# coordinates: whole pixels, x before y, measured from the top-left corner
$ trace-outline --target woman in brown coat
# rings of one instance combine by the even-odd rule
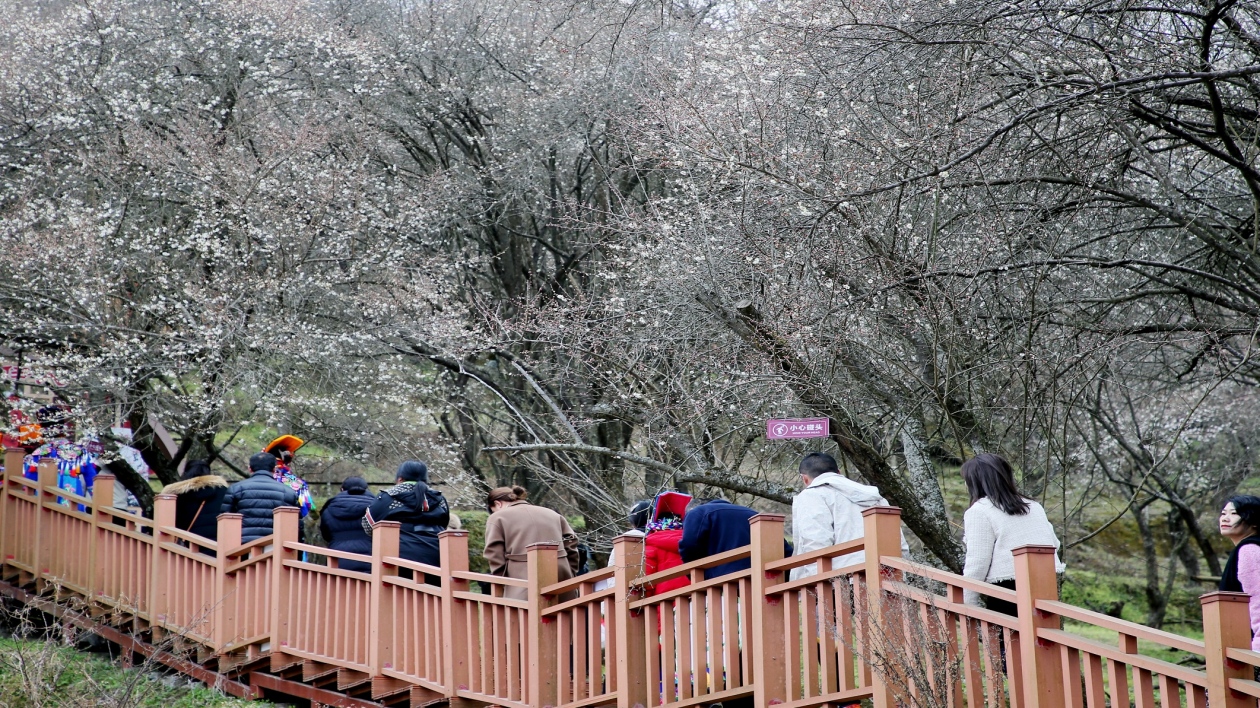
[[[490,513],[486,527],[484,556],[488,561],[491,574],[519,579],[527,579],[527,546],[542,542],[559,543],[558,581],[574,578],[579,563],[577,538],[566,519],[554,510],[529,504],[526,500],[526,490],[518,486],[497,488],[489,492],[487,506]],[[527,594],[524,588],[505,587],[505,598],[526,599]]]

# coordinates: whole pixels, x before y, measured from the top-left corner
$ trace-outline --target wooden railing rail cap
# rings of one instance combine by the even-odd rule
[[[1138,624],[1059,601],[1047,600],[1036,600],[1034,609],[1064,618],[1113,631],[1193,654],[1203,655],[1205,651],[1205,642]]]
[[[610,588],[544,608],[542,611],[542,616],[548,616],[576,608],[586,606],[593,606],[596,612],[598,612],[600,603],[605,599],[612,599],[615,594],[615,588]]]
[[[79,495],[64,489],[56,485],[46,485],[43,489],[44,492],[50,495],[85,506],[94,506],[94,501],[89,497]],[[64,505],[54,502],[50,502],[51,506],[48,508],[59,507],[69,509],[74,508],[70,505]]]
[[[630,609],[637,609],[647,606],[667,602],[679,597],[698,593],[709,588],[745,579],[751,577],[752,573],[751,569],[746,569],[689,585],[656,595],[634,600],[629,603]]]
[[[199,547],[214,550],[218,549],[217,541],[180,529],[173,527],[164,527],[159,527],[160,533],[195,544]],[[210,562],[214,562],[213,558]]]
[[[841,579],[847,580],[851,576],[865,573],[866,568],[864,563],[856,563],[795,580],[782,582],[765,588],[765,596],[771,596],[815,585],[821,582],[831,582]]]
[[[1060,630],[1043,628],[1037,630],[1037,637],[1041,640],[1097,656],[1138,669],[1146,670],[1158,675],[1168,676],[1195,685],[1206,685],[1207,677],[1205,672],[1142,654],[1127,653],[1119,647]]]
[[[1260,652],[1254,651],[1249,649],[1235,648],[1231,647],[1226,649],[1226,657],[1233,660],[1255,667],[1260,667]]]
[[[541,588],[540,594],[547,596],[562,594],[569,591],[578,589],[584,585],[593,584],[613,577],[616,569],[610,567],[591,572]]]
[[[449,529],[439,532],[438,538],[461,537],[469,536],[469,532],[461,529],[460,530],[454,529]]]
[[[751,553],[751,546],[745,546],[710,556],[630,581],[631,588],[639,587],[690,574],[693,570],[702,570],[749,557]]]
[[[1017,556],[1028,554],[1052,554],[1056,553],[1058,549],[1054,546],[1050,545],[1036,544],[1027,544],[1022,546],[1012,549],[1012,555]]]
[[[764,568],[766,572],[791,569],[810,564],[822,559],[842,556],[865,550],[865,538],[859,538],[800,555],[795,555],[779,560],[767,563]]]
[[[880,559],[881,565],[897,570],[914,574],[951,586],[974,591],[983,595],[1016,603],[1017,597],[1016,591],[991,584],[952,574],[922,563],[902,558],[885,556]]]
[[[257,550],[261,551],[273,543],[273,535],[267,535],[254,540],[231,549],[222,549],[227,556],[234,558]],[[256,559],[252,558],[245,561],[248,562]]]
[[[454,578],[459,580],[476,581],[512,587],[528,588],[528,581],[523,579],[518,579],[495,575],[470,571],[453,571],[450,575]],[[389,559],[392,560],[403,560],[401,559]]]
[[[888,592],[936,608],[1012,630],[1019,630],[1018,618],[981,607],[954,602],[947,598],[902,582],[885,579],[881,581],[881,588]]]
[[[429,575],[441,575],[442,568],[399,557],[385,557],[382,560],[385,565],[409,569],[416,572],[420,572]],[[353,556],[349,560],[360,560],[360,558],[353,557],[354,553],[349,555]]]
[[[537,548],[541,550],[552,549],[559,549],[561,544],[559,542],[551,541],[540,541],[527,545],[526,551]]]
[[[902,511],[900,507],[886,506],[876,506],[863,509],[861,513],[863,517],[882,514],[893,514],[900,515]]]
[[[284,547],[288,550],[300,551],[345,560],[349,560],[366,562],[370,562],[371,558],[370,554],[358,554],[305,543],[291,542],[287,542]]]

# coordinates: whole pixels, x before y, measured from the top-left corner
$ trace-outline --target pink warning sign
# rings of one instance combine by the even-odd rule
[[[794,439],[824,437],[829,436],[829,418],[810,418],[808,419],[771,419],[767,421],[767,438],[771,440],[784,439]]]

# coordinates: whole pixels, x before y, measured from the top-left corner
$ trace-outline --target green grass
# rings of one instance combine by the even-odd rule
[[[147,675],[149,668],[125,669],[101,655],[81,652],[67,646],[32,640],[0,639],[0,708],[74,708],[109,704],[121,708],[192,708],[204,706],[230,708],[258,705],[235,699],[205,688],[171,687]]]

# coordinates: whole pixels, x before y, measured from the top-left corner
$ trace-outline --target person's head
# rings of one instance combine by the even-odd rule
[[[277,460],[274,455],[263,452],[259,452],[250,457],[249,462],[250,471],[255,472],[264,471],[269,472],[273,472],[276,466]]]
[[[801,460],[798,470],[803,484],[807,486],[822,474],[839,472],[837,461],[830,454],[815,451],[808,454]]]
[[[181,479],[186,480],[192,479],[196,477],[211,475],[212,473],[209,463],[206,460],[200,459],[189,461],[185,466]]]
[[[368,490],[368,484],[364,478],[356,476],[352,476],[345,479],[341,486],[342,490],[349,494],[356,495],[366,494]]]
[[[427,466],[424,462],[413,460],[409,460],[402,463],[399,467],[396,474],[396,480],[399,482],[413,482],[428,483],[428,471]]]
[[[1246,538],[1260,532],[1260,497],[1249,495],[1236,495],[1228,498],[1221,512],[1219,520],[1219,527],[1221,534],[1236,544]]]
[[[519,486],[492,488],[487,497],[487,509],[491,514],[514,502],[526,500],[527,490]]]
[[[293,452],[287,449],[280,449],[275,453],[279,461],[280,462],[287,466],[291,465],[294,457]]]
[[[969,492],[971,505],[981,499],[986,498],[1006,514],[1016,516],[1026,514],[1029,509],[1028,503],[1018,491],[1015,484],[1012,469],[1005,459],[997,455],[989,453],[982,453],[962,464],[961,472]]]
[[[649,522],[652,504],[651,500],[645,500],[636,501],[629,510],[628,515],[628,520],[632,529],[643,531]]]

